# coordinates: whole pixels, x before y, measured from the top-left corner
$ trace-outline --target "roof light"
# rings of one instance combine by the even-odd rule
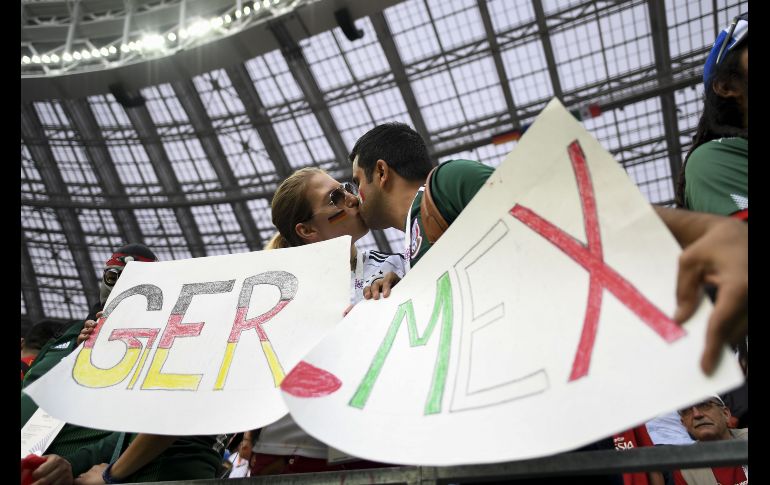
[[[230,15],[228,14],[227,13],[224,17],[224,20],[226,24],[227,24],[231,23],[232,19]]]
[[[262,4],[264,8],[268,8],[270,5],[270,0],[263,0]]]
[[[111,54],[116,54],[117,52],[117,50],[115,46],[109,46],[108,51]]]
[[[109,51],[106,47],[102,47],[99,51],[101,55],[105,57],[109,55]]]
[[[22,57],[21,62],[25,64],[29,64],[31,63],[31,59],[30,57],[25,55],[25,56]]]
[[[31,59],[33,63],[39,64],[41,61],[40,56],[36,55],[33,55]]]
[[[175,41],[177,37],[175,33],[171,32],[169,34],[168,32],[167,38],[170,42],[174,42]]]
[[[97,58],[101,56],[101,54],[98,49],[97,50],[96,48],[91,51],[91,56],[95,58]]]
[[[80,60],[82,57],[81,53],[77,51],[72,54],[73,59],[78,60]]]
[[[60,59],[58,55],[56,54],[52,54],[50,57],[51,62],[58,63]]]
[[[120,48],[121,52],[126,53],[130,51],[130,48],[128,44],[122,44]]]
[[[251,12],[251,10],[249,6],[245,6],[243,9],[243,13],[246,15],[249,15]]]
[[[69,52],[65,52],[63,55],[63,59],[65,62],[69,62],[72,60],[72,56]]]
[[[256,13],[261,7],[261,3],[257,0],[258,1],[254,1],[253,6],[254,7],[252,7],[255,12]]]
[[[184,39],[188,37],[189,34],[188,33],[186,29],[181,29],[179,32],[180,38]]]
[[[46,54],[44,54],[41,58],[43,63],[49,63],[50,61],[50,57]]]
[[[86,51],[85,49],[81,51],[81,55],[83,59],[87,59],[86,60],[91,58],[91,54],[87,49]]]
[[[235,11],[235,15],[236,19],[240,19],[242,15],[242,13],[241,9],[239,9]]]

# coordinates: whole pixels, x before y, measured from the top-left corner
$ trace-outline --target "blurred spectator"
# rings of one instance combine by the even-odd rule
[[[21,340],[21,380],[23,381],[25,374],[40,351],[48,342],[51,339],[55,337],[64,324],[57,322],[48,320],[44,320],[37,323],[30,328]]]
[[[730,411],[719,396],[714,395],[699,403],[679,410],[680,419],[690,435],[696,442],[730,440],[734,439],[743,440],[748,440],[748,428],[742,429],[728,429],[728,421],[731,416]],[[748,466],[730,466],[724,467],[689,469],[679,470],[674,472],[675,485],[712,485],[716,483],[723,485],[738,485],[748,483]]]

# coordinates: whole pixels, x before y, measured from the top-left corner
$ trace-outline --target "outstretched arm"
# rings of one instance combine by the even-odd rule
[[[682,324],[693,315],[700,300],[703,284],[712,284],[718,289],[713,311],[708,321],[705,350],[700,364],[706,374],[711,374],[717,365],[721,350],[725,342],[736,343],[748,333],[748,224],[732,218],[682,210],[654,207],[657,213],[683,248],[679,261],[679,268],[677,280],[677,309],[673,319]]]

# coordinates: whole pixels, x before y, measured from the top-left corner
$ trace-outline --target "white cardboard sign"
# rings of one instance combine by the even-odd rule
[[[129,262],[113,290],[91,339],[25,390],[43,410],[60,420],[92,428],[174,435],[218,434],[262,427],[282,417],[287,411],[277,386],[293,366],[340,320],[349,300],[349,235],[324,242],[295,248],[152,263]]]
[[[679,246],[620,166],[556,99],[552,101],[451,227],[393,291],[389,299],[361,302],[286,378],[281,387],[293,419],[310,434],[347,454],[388,463],[436,466],[498,462],[542,456],[573,449],[634,426],[657,415],[738,385],[743,378],[735,361],[725,354],[713,377],[705,377],[699,367],[709,303],[704,301],[695,315],[682,329],[669,318],[675,310],[675,286]]]

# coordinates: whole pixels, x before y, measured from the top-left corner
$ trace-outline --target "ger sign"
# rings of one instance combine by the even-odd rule
[[[345,237],[297,248],[153,263],[130,262],[117,283],[90,339],[43,377],[25,390],[41,408],[60,420],[99,429],[177,435],[214,434],[254,429],[272,423],[287,413],[277,388],[287,373],[340,319],[349,301],[349,269],[350,237]],[[250,403],[242,412],[230,412],[234,403]]]

